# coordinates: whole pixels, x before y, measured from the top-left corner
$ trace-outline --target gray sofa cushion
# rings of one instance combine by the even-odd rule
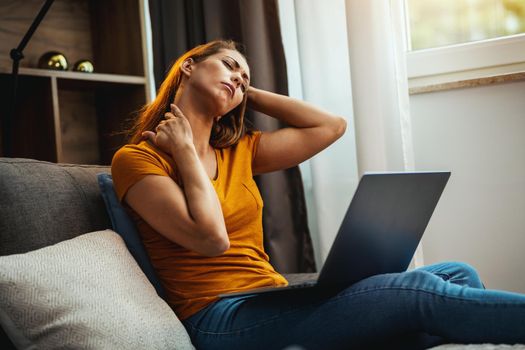
[[[69,239],[84,233],[111,228],[111,224],[104,205],[98,186],[96,174],[104,171],[111,172],[108,166],[95,166],[58,164],[28,159],[14,158],[0,158],[0,256],[25,252],[37,249]]]

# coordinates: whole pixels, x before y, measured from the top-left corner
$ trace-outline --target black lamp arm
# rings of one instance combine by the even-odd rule
[[[24,58],[23,51],[29,41],[50,8],[54,1],[55,0],[46,0],[46,1],[33,21],[30,27],[24,36],[17,48],[13,48],[10,52],[10,56],[13,61],[11,78],[12,76],[12,88],[11,105],[8,114],[4,120],[4,124],[2,128],[3,132],[2,138],[3,142],[3,147],[2,147],[4,156],[8,157],[12,157],[12,122],[14,118],[16,105],[16,95],[18,83],[18,72],[20,60]]]

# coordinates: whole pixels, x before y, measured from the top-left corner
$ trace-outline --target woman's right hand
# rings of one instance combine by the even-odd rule
[[[182,150],[186,149],[188,146],[193,147],[193,136],[190,124],[185,116],[179,108],[174,104],[170,104],[171,112],[165,113],[165,120],[162,120],[155,129],[156,132],[148,131],[143,132],[142,136],[150,140],[163,151],[173,156]]]

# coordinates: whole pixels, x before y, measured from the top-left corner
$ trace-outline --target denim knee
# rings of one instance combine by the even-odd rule
[[[477,271],[473,266],[465,262],[447,262],[443,263],[446,267],[442,272],[446,273],[449,277],[449,282],[471,287],[478,288],[484,288]]]

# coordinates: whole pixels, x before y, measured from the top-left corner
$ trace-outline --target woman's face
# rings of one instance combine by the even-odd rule
[[[206,99],[205,103],[209,102],[217,115],[222,116],[239,105],[242,101],[250,82],[249,68],[243,56],[238,52],[234,50],[221,50],[220,52],[210,56],[203,60],[197,63],[192,63],[191,72],[188,78],[188,84],[198,91],[199,95]]]

